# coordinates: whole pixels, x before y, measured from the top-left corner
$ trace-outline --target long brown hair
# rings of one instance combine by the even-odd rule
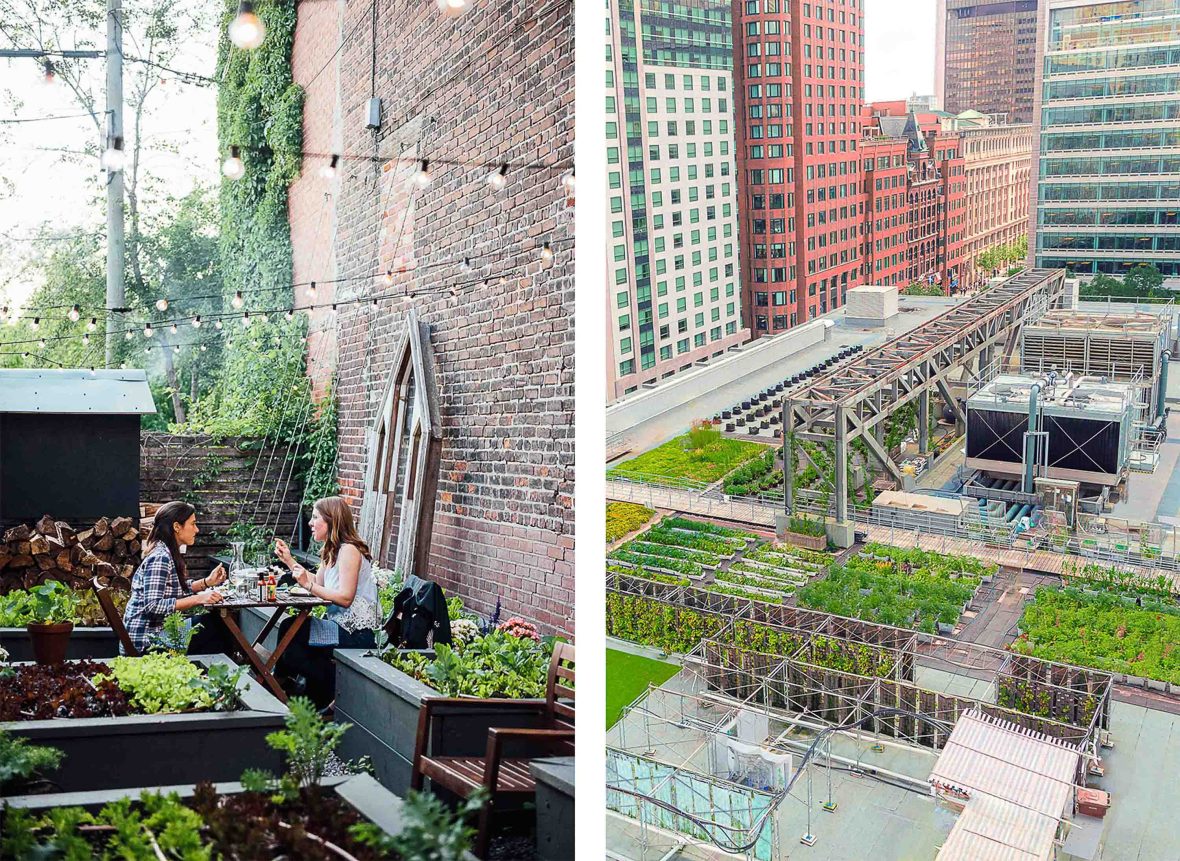
[[[372,553],[357,531],[351,509],[346,500],[338,495],[321,499],[314,504],[313,508],[327,523],[328,530],[320,554],[321,560],[330,567],[336,563],[338,552],[343,545],[350,544],[356,547],[365,559],[372,561]]]
[[[179,547],[174,526],[183,524],[196,513],[195,507],[184,501],[173,501],[165,504],[156,511],[152,528],[146,542],[153,548],[158,543],[164,544],[168,550],[182,584],[187,583],[187,568]]]

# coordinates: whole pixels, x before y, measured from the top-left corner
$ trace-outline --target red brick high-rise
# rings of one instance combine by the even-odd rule
[[[860,146],[864,61],[863,0],[736,0],[733,7],[735,107],[743,300],[748,311],[754,338],[786,329],[843,305],[847,289],[862,282],[862,226],[865,214]]]
[[[965,163],[960,135],[942,131],[942,119],[938,114],[898,111],[893,101],[866,105],[864,123],[866,138],[862,143],[867,200],[866,235],[867,282],[878,284],[895,284],[902,288],[916,282],[940,285],[947,294],[964,280],[964,260],[967,236]]]

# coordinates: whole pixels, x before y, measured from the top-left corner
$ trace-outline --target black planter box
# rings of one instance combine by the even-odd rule
[[[575,776],[574,757],[554,757],[536,760],[529,766],[536,783],[536,834],[537,854],[539,861],[568,861],[575,857],[575,818],[574,785]]]
[[[358,812],[392,837],[397,838],[404,828],[401,799],[393,795],[367,774],[325,778],[321,785],[332,790]],[[80,806],[95,813],[107,804],[128,796],[137,797],[144,791],[158,791],[162,793],[176,793],[182,798],[191,797],[195,789],[192,783],[166,786],[146,786],[116,790],[59,793],[46,795],[16,796],[0,801],[0,807],[20,808],[35,812],[64,807]],[[218,794],[235,794],[243,791],[239,782],[216,782]],[[470,853],[464,853],[464,861],[476,861]]]
[[[370,756],[377,780],[397,795],[403,795],[409,790],[419,713],[423,698],[441,696],[437,691],[390,666],[367,650],[335,650],[337,688],[335,706],[335,721],[353,724],[344,736],[339,754],[346,759]],[[484,756],[487,746],[487,730],[491,727],[529,728],[538,726],[538,716],[491,705],[484,708],[450,712],[443,708],[435,709],[436,722],[431,735],[431,754],[446,756]]]
[[[278,772],[282,769],[282,755],[266,745],[266,735],[283,727],[287,708],[256,682],[244,675],[239,682],[242,705],[236,712],[204,712],[7,722],[0,723],[0,729],[28,739],[35,744],[55,747],[65,754],[60,768],[46,776],[62,793],[150,786],[165,776],[170,783],[195,783],[206,780],[226,781],[238,778],[244,769],[252,767]],[[207,667],[215,663],[234,665],[226,656],[193,656],[194,661]]]
[[[118,639],[110,627],[75,627],[71,634],[66,659],[99,659],[118,656]],[[0,646],[8,652],[10,662],[33,662],[33,653],[27,627],[13,628],[0,628]]]

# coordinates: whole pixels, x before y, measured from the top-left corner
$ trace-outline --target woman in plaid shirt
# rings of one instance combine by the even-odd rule
[[[218,566],[208,577],[189,582],[181,547],[193,545],[198,531],[195,508],[186,502],[174,501],[163,505],[156,513],[152,530],[145,544],[147,552],[132,579],[131,596],[124,614],[124,623],[136,649],[143,653],[161,632],[165,618],[172,613],[216,604],[223,600],[222,596],[211,588],[224,582],[227,576],[223,566]],[[189,647],[190,653],[205,654],[225,652],[232,644],[221,622],[210,614],[205,614],[205,622],[192,638]]]

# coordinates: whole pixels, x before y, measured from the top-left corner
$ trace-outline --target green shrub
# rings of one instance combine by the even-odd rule
[[[536,698],[545,696],[548,667],[552,649],[552,641],[538,642],[499,631],[495,631],[464,644],[436,645],[433,659],[419,652],[399,652],[394,649],[386,650],[381,656],[388,664],[430,686],[445,696],[471,696],[485,698]]]
[[[1009,647],[1014,651],[1040,658],[1180,684],[1180,610],[1172,606],[1150,603],[1143,607],[1129,606],[1114,595],[1089,596],[1074,589],[1038,589],[1034,601],[1026,605],[1019,624],[1023,634]]]
[[[607,544],[612,543],[640,528],[655,516],[655,511],[644,506],[625,502],[609,502],[606,507],[606,534]]]

